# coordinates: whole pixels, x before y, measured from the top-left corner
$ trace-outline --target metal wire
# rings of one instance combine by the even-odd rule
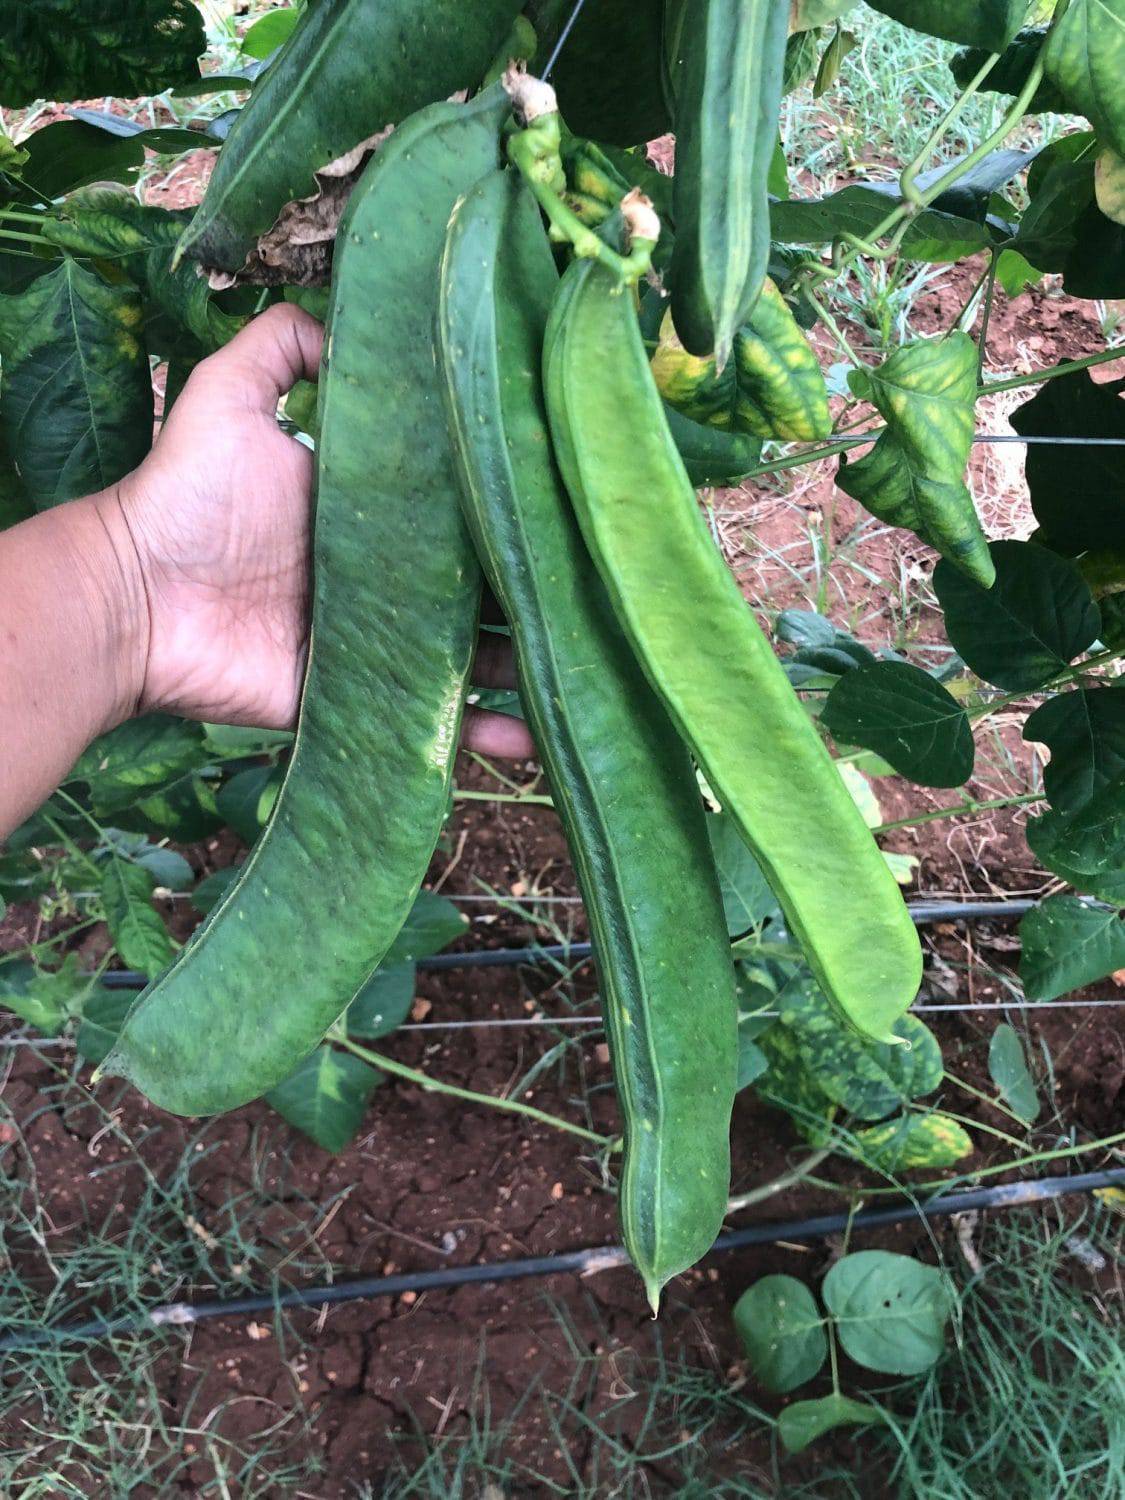
[[[189,1326],[203,1321],[289,1309],[317,1307],[452,1288],[471,1283],[493,1283],[567,1273],[587,1275],[630,1264],[627,1252],[619,1245],[605,1245],[551,1255],[379,1277],[357,1278],[339,1283],[191,1303],[183,1302],[159,1305],[144,1312],[89,1319],[85,1322],[11,1331],[0,1337],[0,1352],[14,1352],[76,1340],[96,1340],[171,1326]],[[1006,1209],[1125,1185],[1125,1167],[1064,1177],[1035,1179],[935,1196],[923,1202],[763,1223],[719,1236],[708,1254],[788,1241],[818,1239],[845,1231],[849,1233],[990,1208]]]
[[[583,8],[585,0],[577,0],[570,15],[561,32],[540,76],[544,81],[548,79],[569,36]]]

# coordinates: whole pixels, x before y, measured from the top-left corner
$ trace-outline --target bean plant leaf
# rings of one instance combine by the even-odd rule
[[[789,32],[792,34],[827,25],[855,7],[860,0],[790,0]]]
[[[1005,540],[992,543],[990,549],[997,573],[995,585],[987,590],[943,561],[934,571],[934,586],[943,611],[949,640],[968,667],[984,680],[1002,689],[1023,691],[1039,687],[1061,671],[1096,640],[1100,627],[1099,610],[1077,565],[1034,543]]]
[[[915,341],[899,348],[878,368],[864,372],[868,394],[888,424],[870,453],[855,463],[842,462],[836,483],[887,524],[909,528],[982,587],[989,588],[995,574],[984,534],[964,477],[972,441],[977,390],[977,349],[971,337],[956,330],[941,339]]]
[[[131,856],[134,862],[149,872],[158,888],[175,892],[184,892],[195,884],[195,876],[190,864],[179,852],[166,847],[145,845]]]
[[[0,966],[0,1006],[14,1012],[44,1035],[55,1036],[61,1032],[69,1019],[81,1009],[83,1003],[96,984],[89,975],[82,973],[77,955],[69,953],[57,970],[40,969],[27,960],[10,961]]]
[[[946,1326],[951,1310],[950,1294],[940,1271],[911,1257],[881,1250],[855,1252],[837,1261],[826,1274],[822,1288],[823,1301],[835,1320],[836,1330],[844,1351],[857,1363],[881,1374],[918,1375],[931,1367],[943,1352]]]
[[[130,285],[111,285],[69,258],[18,294],[0,298],[0,422],[21,478],[36,506],[41,509],[109,487],[137,466],[152,444],[153,396],[147,355],[139,336],[143,319],[139,296]]]
[[[245,56],[264,61],[288,40],[299,20],[300,12],[298,8],[292,7],[287,9],[269,11],[262,15],[247,29],[240,43],[240,50]]]
[[[774,632],[778,640],[797,647],[825,647],[834,644],[837,632],[832,622],[824,616],[813,611],[791,608],[780,612],[775,623]]]
[[[146,794],[206,762],[202,728],[198,724],[170,715],[153,713],[129,720],[91,743],[67,777],[67,783],[84,782],[94,815],[104,818],[133,805]]]
[[[834,1112],[834,1105],[810,1072],[802,1056],[795,1031],[790,1027],[774,1026],[759,1036],[757,1044],[768,1059],[768,1068],[755,1083],[757,1091],[763,1099],[788,1113],[804,1139],[817,1148],[826,1145],[831,1136],[831,1122]]]
[[[70,119],[53,122],[34,132],[26,142],[28,159],[20,174],[21,180],[48,199],[54,199],[95,182],[133,182],[144,164],[145,154],[142,142],[134,137],[112,135],[87,123]]]
[[[828,1431],[844,1426],[870,1425],[886,1420],[876,1406],[834,1392],[823,1397],[791,1403],[782,1410],[778,1417],[778,1433],[784,1447],[789,1454],[800,1453]]]
[[[778,914],[780,908],[757,861],[739,834],[733,820],[725,813],[709,816],[707,824],[721,891],[729,936],[737,937]]]
[[[370,1040],[388,1035],[404,1023],[410,1014],[415,994],[416,969],[412,962],[379,967],[352,1001],[346,1014],[346,1029],[350,1035]]]
[[[1082,688],[1055,695],[1036,708],[1023,725],[1023,739],[1044,743],[1050,751],[1050,760],[1043,773],[1044,788],[1054,810],[1067,813],[1081,808],[1100,790],[1125,771],[1125,682],[1114,686]]]
[[[779,1274],[762,1277],[743,1293],[734,1306],[733,1317],[735,1328],[754,1376],[764,1388],[774,1394],[784,1394],[813,1378],[821,1370],[827,1355],[827,1340],[823,1317],[808,1286],[793,1277]]]
[[[1047,32],[1045,28],[1029,28],[1019,32],[1004,50],[998,61],[978,86],[979,92],[996,92],[1016,96],[1022,92],[1039,57]],[[988,60],[991,51],[986,46],[959,50],[950,60],[950,70],[959,88],[965,88]],[[1028,106],[1028,114],[1067,111],[1066,101],[1055,85],[1046,79],[1038,85]]]
[[[940,1047],[932,1032],[917,1018],[909,1014],[898,1018],[892,1029],[900,1044],[872,1042],[844,1027],[814,980],[801,973],[784,986],[777,1000],[783,1026],[790,1029],[795,1037],[801,1062],[825,1096],[861,1120],[880,1120],[908,1101],[932,1092],[940,1083],[944,1072]]]
[[[1124,772],[1105,785],[1085,804],[1070,812],[1052,812],[1030,821],[1027,827],[1028,845],[1045,866],[1080,889],[1097,895],[1115,905],[1125,906],[1125,776]]]
[[[199,276],[193,264],[172,268],[173,250],[191,215],[142,205],[129,194],[108,189],[91,190],[68,201],[61,218],[45,220],[41,236],[75,255],[106,258],[115,262],[158,307],[189,330],[206,352],[211,352],[229,340],[245,321],[216,307],[207,280]]]
[[[3,426],[0,422],[0,532],[30,517],[36,512],[12,460]]]
[[[1043,901],[1024,916],[1020,929],[1021,946],[1020,977],[1026,996],[1035,1001],[1050,1000],[1125,969],[1125,920],[1116,911],[1100,909],[1069,895],[1055,895]]]
[[[1105,144],[1125,155],[1125,100],[1121,85],[1125,72],[1125,0],[1071,0],[1065,11],[1055,22],[1046,41],[1043,59],[1047,77],[1055,84],[1072,109],[1085,115]]]
[[[938,1170],[952,1166],[972,1154],[975,1149],[971,1138],[959,1123],[938,1111],[923,1114],[908,1112],[895,1119],[854,1131],[844,1150],[867,1165],[882,1172],[895,1173],[911,1170]]]
[[[225,783],[217,794],[218,809],[225,822],[248,844],[253,844],[267,821],[267,811],[263,801],[271,784],[279,781],[281,773],[278,767],[260,764],[238,772]]]
[[[989,1049],[989,1074],[1001,1097],[1021,1120],[1030,1125],[1034,1122],[1040,1111],[1041,1105],[1029,1068],[1023,1044],[1018,1034],[1010,1024],[1002,1023],[994,1030]]]
[[[570,128],[581,135],[623,146],[637,145],[671,129],[662,83],[663,5],[660,0],[599,0],[599,4],[583,7],[562,48],[551,79],[558,92],[560,109]],[[542,53],[553,47],[573,5],[558,6],[551,0],[534,0],[526,10],[541,39]],[[630,86],[625,90],[615,87],[605,71],[607,58],[629,58]],[[544,13],[553,12],[554,25],[543,23]]]
[[[40,99],[60,100],[87,99],[105,95],[132,98],[156,94],[199,77],[198,57],[207,49],[202,15],[192,0],[0,0],[0,105],[19,109]]]
[[[468,920],[449,899],[422,889],[416,897],[412,910],[398,936],[384,957],[384,965],[388,966],[407,963],[437,953],[459,938],[464,936],[468,926]]]
[[[740,1022],[738,1030],[738,1052],[736,1082],[736,1090],[740,1091],[757,1081],[769,1069],[769,1060],[765,1053]]]
[[[114,855],[107,860],[102,870],[100,892],[108,928],[118,953],[126,966],[140,970],[151,978],[161,971],[173,956],[173,944],[161,918],[152,905],[153,877],[145,868]]]
[[[1033,510],[1040,529],[1038,540],[1052,550],[1071,557],[1091,549],[1125,547],[1125,481],[1120,460],[1121,448],[1065,442],[1028,444],[1025,461],[1025,472]],[[1120,382],[1097,384],[1085,370],[1046,381],[1035,396],[1012,412],[1011,424],[1019,435],[1064,438],[1097,438],[1125,440],[1125,403]]]
[[[89,1063],[95,1066],[101,1063],[112,1049],[128,1012],[136,998],[135,994],[125,990],[113,990],[97,985],[83,1003],[75,1043],[79,1054]]]
[[[265,1095],[266,1101],[292,1125],[329,1153],[338,1153],[344,1149],[359,1131],[369,1100],[385,1076],[353,1054],[338,1052],[328,1044],[321,1044],[287,1079]]]
[[[915,30],[961,44],[981,47],[990,52],[1003,52],[1018,30],[1027,12],[1026,0],[867,0],[873,8]]]
[[[0,854],[0,899],[10,903],[31,902],[51,886],[51,871],[35,850]]]
[[[851,184],[824,198],[775,200],[770,204],[771,238],[781,244],[827,245],[842,234],[852,234],[865,239],[885,218],[897,199],[874,184]],[[985,224],[931,207],[911,218],[899,251],[904,258],[937,263],[953,262],[993,246],[994,236]]]
[[[1125,225],[1125,158],[1107,146],[1096,158],[1094,180],[1096,202],[1101,213],[1118,225]]]
[[[843,676],[829,694],[820,720],[839,743],[874,750],[901,774],[924,786],[959,787],[971,774],[975,755],[972,731],[965,710],[944,686],[922,669],[907,663],[885,661],[869,664]]]

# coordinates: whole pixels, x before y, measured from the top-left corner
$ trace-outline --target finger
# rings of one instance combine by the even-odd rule
[[[526,726],[522,721],[512,716],[470,707],[466,712],[462,733],[462,747],[489,757],[512,759],[526,759],[535,756],[534,745]]]
[[[509,638],[484,631],[479,638],[471,675],[471,681],[475,687],[513,689],[517,688],[517,683],[512,646]]]
[[[324,333],[323,325],[302,309],[286,302],[272,306],[249,323],[225,346],[205,362],[211,376],[229,381],[240,401],[252,410],[273,415],[281,397],[289,392],[299,379],[317,381]]]

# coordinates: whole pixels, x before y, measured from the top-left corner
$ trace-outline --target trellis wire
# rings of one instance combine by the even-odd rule
[[[544,81],[548,79],[584,5],[585,0],[577,0],[544,67],[541,76]]]
[[[171,1326],[190,1326],[205,1320],[345,1303],[452,1288],[471,1283],[494,1283],[566,1273],[588,1275],[629,1265],[628,1253],[619,1245],[605,1245],[551,1255],[379,1277],[357,1278],[329,1285],[289,1289],[193,1303],[181,1302],[159,1305],[144,1312],[89,1319],[81,1323],[11,1331],[0,1337],[0,1354],[77,1340],[95,1340]],[[822,1238],[843,1232],[852,1234],[876,1228],[991,1208],[1011,1208],[1125,1185],[1125,1167],[1064,1177],[1031,1179],[942,1195],[940,1191],[928,1200],[887,1207],[768,1222],[720,1235],[707,1254],[783,1242]]]

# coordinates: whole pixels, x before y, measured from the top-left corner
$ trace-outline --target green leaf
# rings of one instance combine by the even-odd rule
[[[707,825],[719,880],[729,936],[736,937],[756,927],[777,914],[780,909],[759,865],[741,837],[729,815],[720,813],[708,817]]]
[[[198,58],[207,48],[202,16],[191,0],[0,0],[0,105],[19,109],[40,99],[64,101],[106,95],[128,98],[161,93],[165,88],[199,78]]]
[[[113,1048],[127,1013],[136,998],[135,994],[125,990],[112,990],[99,985],[90,994],[82,1006],[81,1018],[76,1037],[76,1049],[86,1061],[95,1066],[101,1063]]]
[[[837,27],[821,58],[813,88],[813,99],[819,99],[830,90],[837,80],[843,63],[847,56],[858,44],[858,38],[852,33]]]
[[[827,1340],[823,1318],[808,1287],[793,1277],[779,1274],[762,1277],[740,1296],[733,1309],[735,1328],[754,1376],[764,1388],[774,1394],[784,1394],[813,1378],[821,1369],[827,1355]]]
[[[1125,682],[1119,681],[1115,686],[1082,688],[1055,695],[1044,702],[1025,720],[1023,740],[1044,743],[1050,751],[1050,760],[1044,771],[1044,789],[1055,811],[1076,811],[1125,769]]]
[[[450,900],[444,897],[422,889],[416,897],[412,910],[398,936],[384,957],[384,967],[410,962],[438,952],[465,935],[469,922]]]
[[[777,639],[798,648],[807,647],[815,648],[833,646],[837,637],[837,629],[828,618],[813,611],[792,608],[781,611],[777,618],[774,629]]]
[[[789,31],[793,34],[829,24],[845,13],[855,8],[859,0],[790,0]]]
[[[152,978],[170,962],[174,952],[172,942],[161,918],[152,905],[153,878],[146,869],[112,855],[106,862],[101,875],[100,891],[107,924],[117,952],[127,967],[138,969]]]
[[[771,238],[782,244],[826,245],[845,233],[867,238],[899,200],[874,184],[852,184],[822,199],[792,199],[770,202]],[[990,247],[994,243],[990,230],[984,224],[930,207],[910,219],[899,253],[905,258],[940,263],[956,261]]]
[[[797,1038],[792,1029],[784,1026],[773,1026],[758,1037],[758,1044],[768,1059],[768,1069],[756,1082],[756,1090],[761,1097],[790,1115],[803,1138],[817,1148],[826,1145],[831,1136],[830,1124],[835,1110],[832,1102],[812,1075],[802,1056]]]
[[[1050,31],[1043,54],[1046,76],[1056,85],[1072,109],[1087,116],[1102,141],[1125,155],[1125,94],[1122,90],[1122,80],[1125,75],[1125,0],[1072,0]]]
[[[959,787],[972,773],[975,752],[972,732],[966,712],[943,685],[919,667],[899,662],[875,662],[844,675],[830,692],[820,720],[839,743],[873,750],[903,775],[925,786]]]
[[[107,259],[115,262],[162,311],[189,331],[207,353],[215,350],[231,338],[247,320],[224,312],[215,305],[208,282],[189,264],[172,269],[172,253],[191,215],[142,205],[126,192],[106,189],[91,190],[69,201],[62,210],[64,218],[45,220],[41,237],[75,255]]]
[[[14,1012],[45,1035],[56,1036],[79,1009],[94,986],[95,980],[81,972],[77,955],[72,953],[67,955],[57,970],[38,969],[32,962],[20,960],[0,965],[0,1005]]]
[[[964,45],[981,47],[990,52],[1003,52],[1018,30],[1027,12],[1027,0],[868,0],[874,9],[918,31]]]
[[[199,841],[217,832],[222,825],[211,784],[200,775],[188,774],[142,797],[126,810],[114,813],[113,820],[118,828],[142,832],[153,838],[173,838],[182,844]]]
[[[1033,510],[1040,527],[1039,542],[1068,557],[1090,550],[1125,546],[1125,488],[1118,447],[1036,443],[1026,449],[1025,472]],[[1125,440],[1125,407],[1121,383],[1098,384],[1084,370],[1046,381],[1037,394],[1010,414],[1011,425],[1019,435],[1067,438],[1097,438]]]
[[[199,882],[193,891],[191,897],[191,903],[195,910],[205,916],[222,900],[241,873],[240,866],[234,865],[219,869]]]
[[[156,713],[129,720],[91,743],[68,776],[65,783],[84,782],[95,816],[106,817],[134,805],[147,793],[179,777],[205,761],[202,730],[198,724],[169,715]]]
[[[638,145],[671,129],[662,86],[662,36],[664,7],[660,0],[600,0],[582,9],[560,53],[550,81],[557,89],[560,110],[569,128],[577,134],[620,146]],[[561,7],[548,0],[534,0],[526,9],[540,39],[540,55],[545,56],[557,41],[560,27],[573,9],[573,3]],[[629,86],[624,89],[615,86],[614,61],[628,59]],[[555,24],[544,24],[545,13],[553,11]]]
[[[943,1351],[946,1324],[950,1313],[950,1295],[941,1272],[908,1256],[880,1250],[854,1252],[837,1261],[826,1274],[822,1288],[823,1301],[833,1316],[841,1346],[851,1359],[864,1367],[884,1374],[917,1375],[932,1367]]]
[[[35,509],[28,496],[12,459],[2,425],[0,423],[0,532],[32,516]]]
[[[920,1020],[909,1014],[899,1018],[892,1029],[901,1044],[881,1043],[865,1040],[842,1023],[813,979],[801,973],[784,986],[777,1000],[783,1025],[791,1029],[796,1038],[801,1060],[823,1094],[861,1120],[880,1120],[900,1106],[937,1088],[943,1076],[942,1054],[936,1038]]]
[[[1021,944],[1020,977],[1027,998],[1039,1001],[1050,1000],[1125,968],[1125,921],[1117,912],[1098,909],[1070,895],[1055,895],[1043,901],[1023,918],[1020,929]]]
[[[778,1418],[778,1432],[783,1445],[790,1454],[800,1453],[824,1433],[842,1426],[870,1425],[885,1420],[881,1412],[873,1406],[836,1393],[819,1398],[793,1403],[783,1409]]]
[[[354,1055],[337,1051],[323,1043],[284,1081],[264,1096],[267,1102],[291,1124],[328,1152],[337,1153],[344,1149],[358,1132],[371,1096],[385,1076]]]
[[[738,1030],[738,1054],[736,1084],[736,1090],[740,1091],[758,1080],[769,1069],[769,1060],[765,1053],[740,1022]]]
[[[205,723],[203,727],[205,748],[222,758],[227,759],[271,753],[292,744],[294,737],[292,731],[262,729],[246,726],[230,726]]]
[[[987,591],[943,561],[934,571],[934,586],[943,611],[948,638],[968,667],[986,681],[1007,690],[1028,690],[1038,687],[1063,670],[1097,639],[1100,626],[1099,610],[1077,565],[1034,543],[1006,540],[992,543],[990,549],[997,572],[996,584]]]
[[[974,1145],[968,1134],[958,1122],[937,1111],[924,1114],[907,1113],[889,1121],[855,1131],[845,1151],[872,1168],[891,1173],[921,1169],[931,1171],[948,1168],[973,1153]]]
[[[195,876],[191,866],[183,856],[171,848],[150,846],[141,850],[132,856],[134,862],[149,872],[158,887],[171,891],[183,892],[190,889],[195,883]]]
[[[818,26],[792,32],[788,37],[782,73],[782,94],[787,95],[800,87],[811,78],[818,64],[820,33]],[[790,194],[786,193],[778,196],[787,198]]]
[[[1104,216],[1118,225],[1125,225],[1125,159],[1110,148],[1105,148],[1099,154],[1095,163],[1095,197],[1099,209]]]
[[[52,876],[48,867],[33,850],[0,854],[0,899],[13,903],[32,902],[50,887]]]
[[[145,156],[142,144],[134,137],[117,137],[88,124],[74,120],[60,120],[45,126],[32,134],[25,143],[29,158],[20,175],[22,180],[44,197],[54,199],[94,182],[133,182],[144,164]]]
[[[0,172],[18,175],[20,170],[28,159],[28,152],[21,147],[17,147],[4,131],[0,129]]]
[[[278,782],[281,774],[278,767],[260,764],[238,772],[225,783],[217,794],[217,804],[220,815],[226,822],[248,845],[254,843],[267,820],[264,814],[263,801],[271,784]]]
[[[1002,1022],[994,1031],[989,1048],[989,1074],[1001,1097],[1021,1120],[1030,1125],[1039,1115],[1041,1105],[1028,1065],[1022,1041],[1012,1026]]]
[[[346,1014],[346,1028],[349,1035],[365,1039],[376,1039],[390,1034],[406,1021],[410,1014],[415,994],[416,969],[412,962],[379,967],[352,1001]]]
[[[1089,891],[1118,906],[1125,905],[1125,772],[1102,787],[1087,803],[1070,812],[1052,812],[1030,821],[1027,827],[1027,839],[1032,850],[1045,866],[1080,889]]]
[[[999,60],[978,86],[978,92],[996,92],[1016,96],[1022,92],[1035,65],[1047,33],[1045,28],[1033,28],[1019,32],[1003,52]],[[966,88],[990,56],[990,48],[978,47],[960,50],[950,60],[950,70],[959,88]],[[1044,79],[1038,86],[1028,106],[1028,114],[1067,112],[1066,102],[1053,84]]]
[[[984,534],[964,478],[972,441],[977,390],[977,349],[970,336],[956,330],[938,340],[917,340],[898,349],[878,368],[865,371],[870,397],[888,424],[869,455],[852,464],[843,459],[836,483],[887,524],[909,528],[983,587],[990,587],[994,574]]]
[[[147,355],[139,337],[143,315],[137,292],[127,285],[113,286],[69,259],[18,294],[0,298],[0,421],[22,480],[38,509],[107,488],[137,466],[152,444],[153,396]]]
[[[289,39],[300,17],[300,10],[294,6],[287,9],[269,11],[250,26],[241,40],[240,49],[244,55],[261,60],[266,59]]]

